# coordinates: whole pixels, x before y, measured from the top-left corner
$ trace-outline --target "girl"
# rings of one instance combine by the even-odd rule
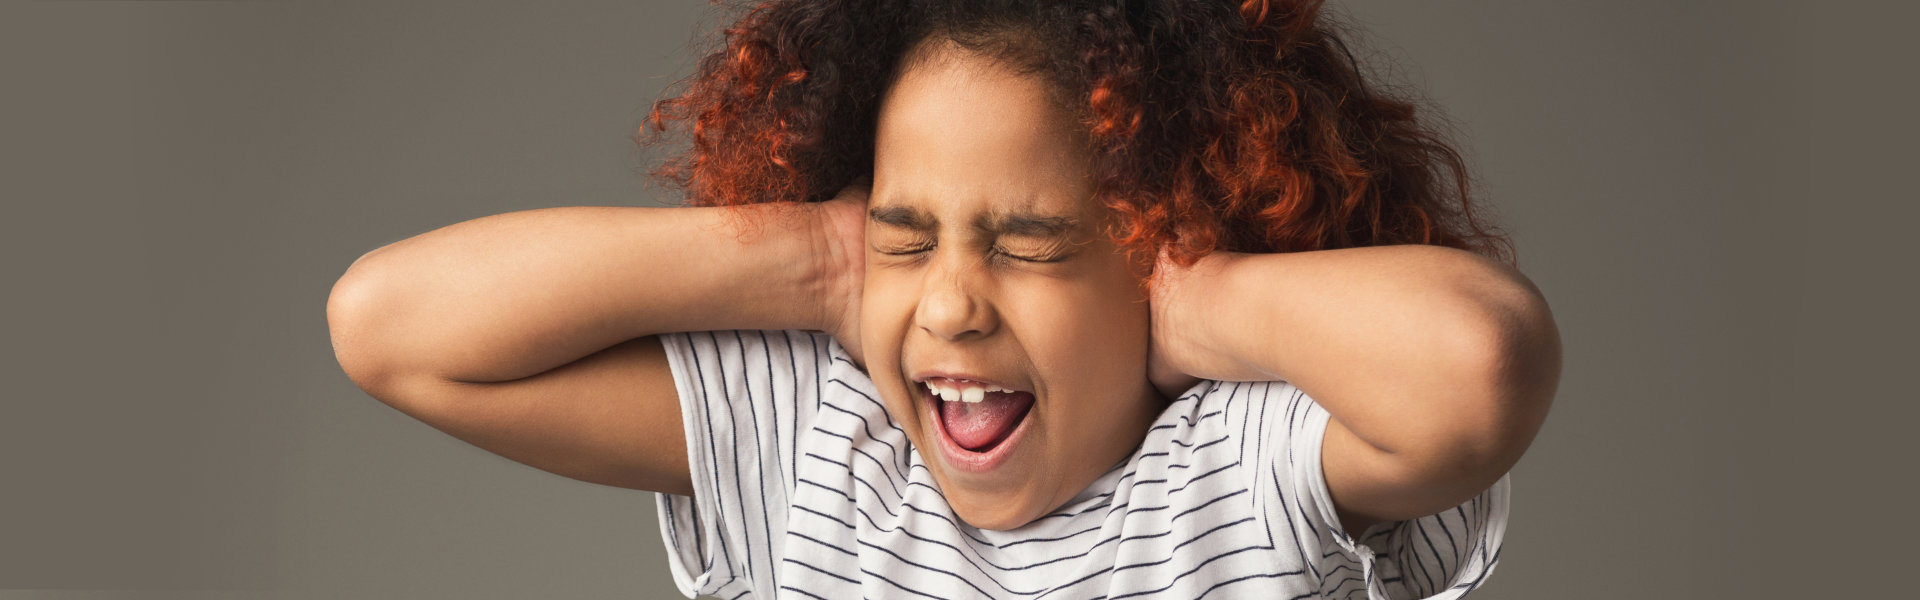
[[[691,192],[689,208],[576,207],[515,212],[452,225],[368,253],[347,270],[328,304],[340,364],[367,393],[443,431],[509,458],[572,478],[660,493],[660,521],[679,591],[727,598],[1350,597],[1458,597],[1479,586],[1498,560],[1512,468],[1543,423],[1559,375],[1558,335],[1541,294],[1503,258],[1506,241],[1473,220],[1459,157],[1414,120],[1412,106],[1369,88],[1315,2],[764,2],[737,20],[682,93],[656,105],[650,131],[690,122],[692,145],[660,174]]]

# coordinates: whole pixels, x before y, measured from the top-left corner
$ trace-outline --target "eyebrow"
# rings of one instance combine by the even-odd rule
[[[973,224],[976,229],[994,234],[1034,237],[1061,237],[1077,227],[1079,220],[1069,216],[1054,216],[1017,212],[998,212],[980,216]],[[937,230],[937,221],[923,212],[907,206],[888,206],[869,209],[869,218],[876,222],[926,233]]]

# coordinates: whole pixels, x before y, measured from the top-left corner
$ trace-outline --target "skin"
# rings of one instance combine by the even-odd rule
[[[1165,402],[1148,380],[1149,306],[1141,285],[1142,269],[1125,261],[1102,231],[1110,216],[1093,202],[1087,146],[1072,117],[1049,100],[1047,84],[991,59],[936,41],[895,81],[879,112],[859,332],[868,371],[891,414],[906,431],[957,515],[977,528],[1008,529],[1023,525],[1063,504],[1136,448]],[[986,473],[964,472],[949,464],[938,444],[939,424],[917,391],[914,375],[928,369],[971,373],[1036,395],[1025,432],[1006,463]],[[1014,214],[1062,222],[1058,231],[1033,231],[1001,226]]]

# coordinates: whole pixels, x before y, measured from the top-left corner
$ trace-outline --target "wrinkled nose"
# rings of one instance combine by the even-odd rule
[[[951,268],[933,268],[928,273],[921,300],[915,313],[916,325],[931,334],[947,341],[958,341],[989,335],[997,326],[997,316],[989,303],[979,295],[963,271]]]

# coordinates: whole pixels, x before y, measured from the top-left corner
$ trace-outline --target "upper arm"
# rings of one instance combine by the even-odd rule
[[[1374,523],[1417,518],[1449,509],[1487,490],[1516,464],[1542,426],[1557,386],[1560,367],[1560,345],[1557,330],[1536,290],[1487,304],[1496,307],[1452,353],[1455,382],[1415,401],[1453,408],[1431,414],[1422,427],[1405,429],[1419,434],[1396,442],[1393,452],[1364,441],[1335,416],[1330,418],[1321,442],[1322,471],[1336,513],[1349,534],[1358,536]]]
[[[1328,420],[1322,442],[1322,472],[1335,513],[1349,536],[1358,537],[1375,523],[1411,519],[1434,514],[1455,506],[1479,494],[1504,475],[1510,464],[1469,464],[1462,461],[1449,465],[1397,456],[1374,447],[1355,435],[1335,417]]]
[[[466,383],[433,376],[396,376],[370,394],[402,412],[456,438],[515,461],[573,479],[618,487],[686,495],[692,494],[679,398],[663,345],[656,335],[625,341],[556,368],[529,377],[497,383]]]

